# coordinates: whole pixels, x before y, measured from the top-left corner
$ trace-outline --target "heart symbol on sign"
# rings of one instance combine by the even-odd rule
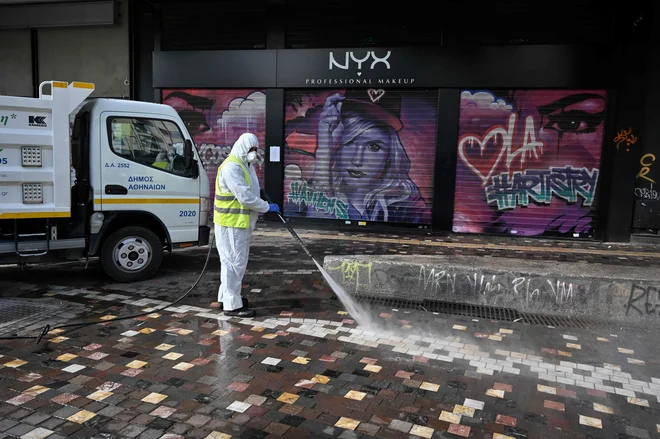
[[[356,75],[361,76],[362,72],[361,71],[356,73],[358,74]]]
[[[372,102],[375,103],[377,102],[384,96],[385,92],[383,89],[377,89],[379,90],[373,89],[368,89],[368,94]]]

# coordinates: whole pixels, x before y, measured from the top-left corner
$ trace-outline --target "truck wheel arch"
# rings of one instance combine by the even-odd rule
[[[110,212],[103,212],[106,218],[101,229],[97,235],[91,235],[89,252],[90,256],[98,256],[105,240],[113,233],[121,228],[131,226],[140,226],[148,228],[159,237],[163,245],[170,253],[172,249],[171,238],[167,229],[161,220],[151,213],[142,211],[114,211]]]

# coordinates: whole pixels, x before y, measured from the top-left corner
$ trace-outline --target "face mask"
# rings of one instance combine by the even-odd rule
[[[251,152],[249,152],[247,156],[247,161],[250,163],[254,163],[257,159],[257,153],[253,151]]]

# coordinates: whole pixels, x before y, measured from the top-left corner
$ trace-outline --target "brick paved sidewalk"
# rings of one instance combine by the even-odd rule
[[[653,328],[633,334],[601,330],[566,330],[377,308],[374,315],[391,332],[363,333],[353,324],[309,260],[284,228],[269,226],[257,232],[243,290],[260,314],[257,320],[227,319],[206,307],[218,292],[218,258],[213,250],[209,269],[194,292],[173,311],[59,334],[38,346],[26,341],[0,341],[0,437],[212,437],[339,437],[610,438],[621,439],[659,437],[660,354]],[[4,296],[58,303],[65,317],[79,319],[128,314],[159,306],[178,298],[196,279],[206,258],[206,248],[170,254],[156,279],[134,284],[116,284],[105,276],[94,261],[86,271],[83,263],[0,269],[0,290]],[[556,260],[577,260],[648,266],[653,269],[660,258],[654,247],[500,238],[403,236],[325,232],[297,230],[319,262],[328,254],[471,254]],[[23,331],[65,321],[55,317],[10,328]]]
[[[424,437],[429,438],[660,438],[660,351],[653,334],[622,334],[548,328],[387,309],[371,310],[382,329],[377,332],[362,331],[342,309],[329,303],[316,312],[301,303],[302,308],[277,309],[256,319],[227,318],[211,310],[184,305],[167,312],[49,335],[49,340],[39,345],[23,341],[0,342],[0,437],[45,438],[133,437],[144,438],[260,438],[267,437],[310,438],[319,437],[364,438]],[[51,297],[86,305],[86,318],[105,319],[141,310],[149,311],[161,304],[152,300],[69,288],[54,288],[47,293]]]

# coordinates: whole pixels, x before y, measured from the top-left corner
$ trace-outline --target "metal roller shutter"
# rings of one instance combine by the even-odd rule
[[[385,47],[431,45],[440,45],[442,40],[441,24],[437,15],[423,13],[424,9],[428,9],[428,2],[417,1],[402,8],[397,8],[396,13],[382,13],[383,3],[372,0],[363,0],[359,2],[351,0],[332,0],[321,2],[314,2],[307,0],[287,0],[286,34],[286,48],[361,47]]]
[[[552,6],[539,10],[537,3],[526,0],[495,0],[475,3],[462,0],[446,0],[434,3],[420,0],[409,0],[395,11],[383,12],[383,3],[372,0],[330,0],[322,2],[311,2],[307,0],[287,0],[286,48],[355,47],[385,47],[431,45],[453,45],[467,43],[488,45],[535,44],[578,44],[611,43],[621,32],[621,28],[631,26],[645,0],[633,0],[623,8],[606,7],[600,0],[561,0],[553,2]]]
[[[453,231],[469,233],[501,233],[528,236],[544,235],[583,238],[593,237],[598,198],[597,194],[603,137],[603,128],[606,111],[606,92],[602,90],[516,90],[480,91],[464,90],[461,96]]]
[[[214,50],[265,49],[267,32],[266,5],[266,0],[225,0],[221,1],[191,1],[187,2],[165,3],[161,4],[162,30],[162,50]]]
[[[434,193],[433,185],[436,144],[437,91],[375,89],[339,90],[290,90],[286,91],[284,214],[290,217],[298,217],[413,224],[426,227],[431,224],[431,209]],[[334,110],[335,120],[339,113],[332,101],[336,95],[343,96],[341,103],[342,128],[338,131],[332,124]],[[327,102],[332,108],[326,112],[322,110]]]
[[[605,43],[613,41],[616,36],[615,13],[621,14],[621,9],[608,7],[599,0],[561,0],[554,2],[552,7],[539,9],[539,3],[526,0],[502,0],[474,3],[461,0],[451,0],[442,3],[443,16],[452,18],[443,20],[444,40],[446,44],[457,43],[472,43],[488,45],[531,44],[582,44]],[[501,22],[502,26],[493,25]]]

